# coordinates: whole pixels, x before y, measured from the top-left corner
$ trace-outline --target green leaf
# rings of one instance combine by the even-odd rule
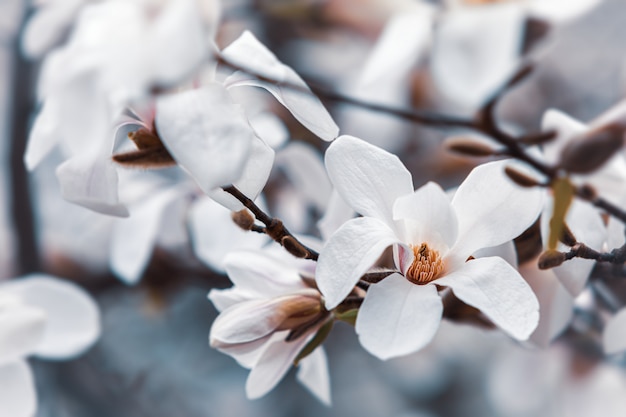
[[[305,358],[313,352],[317,347],[323,343],[329,334],[333,326],[334,320],[330,320],[320,328],[316,334],[306,346],[302,350],[294,360],[294,366],[297,366],[301,360]]]
[[[565,225],[565,219],[569,208],[572,202],[575,191],[575,187],[574,186],[567,177],[561,177],[554,180],[551,184],[554,196],[554,204],[552,217],[549,224],[550,228],[548,242],[548,250],[555,250],[566,226]]]
[[[351,309],[341,313],[335,313],[336,320],[337,319],[343,321],[353,326],[355,325],[356,319],[358,313],[358,309]]]

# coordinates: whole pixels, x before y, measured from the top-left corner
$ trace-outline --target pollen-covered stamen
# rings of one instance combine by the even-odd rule
[[[410,281],[416,284],[425,284],[438,278],[444,269],[444,264],[438,252],[430,248],[425,242],[420,245],[416,246],[411,245],[414,255],[414,260],[406,272],[406,278]]]

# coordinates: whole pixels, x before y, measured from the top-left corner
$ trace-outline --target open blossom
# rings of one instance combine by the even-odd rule
[[[100,332],[99,311],[93,300],[82,290],[70,283],[44,275],[33,275],[0,284],[0,388],[0,417],[29,417],[35,414],[36,406],[36,394],[32,375],[25,358],[31,355],[54,360],[73,358],[86,350],[96,341]]]
[[[461,301],[482,311],[492,322],[517,339],[526,339],[538,323],[538,306],[536,297],[516,270],[500,257],[490,257],[468,260],[477,250],[502,244],[521,234],[537,217],[542,204],[541,192],[533,190],[523,190],[511,183],[502,172],[504,162],[489,163],[476,168],[460,186],[451,202],[439,185],[429,183],[414,192],[410,174],[395,156],[353,137],[342,136],[333,143],[326,153],[326,163],[330,178],[339,193],[362,217],[348,221],[330,238],[320,255],[317,271],[317,280],[328,309],[334,308],[347,296],[363,274],[369,270],[387,247],[393,246],[395,262],[399,272],[370,287],[357,317],[356,330],[363,345],[370,352],[383,359],[410,353],[420,349],[432,339],[441,321],[443,307],[438,288],[449,287]]]
[[[331,318],[330,313],[324,309],[320,292],[304,280],[312,280],[313,262],[297,260],[282,251],[275,256],[259,251],[234,251],[225,260],[226,270],[234,286],[225,290],[212,290],[208,296],[220,313],[213,324],[209,339],[212,346],[236,359],[242,366],[251,369],[246,385],[247,396],[252,399],[261,397],[273,389],[290,368],[294,361],[315,335]],[[330,404],[330,389],[326,355],[321,347],[317,347],[311,354],[300,360],[297,379],[324,403]]]

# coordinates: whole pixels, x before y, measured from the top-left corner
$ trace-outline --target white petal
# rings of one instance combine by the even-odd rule
[[[602,2],[599,0],[531,0],[530,5],[530,13],[534,16],[548,20],[550,22],[559,23],[576,18],[588,12]]]
[[[258,361],[259,358],[263,353],[268,343],[275,339],[276,333],[275,333],[251,342],[230,345],[226,344],[214,346],[219,351],[228,355],[235,359],[239,365],[247,369],[251,369]],[[281,332],[277,334],[282,334],[282,338],[286,337],[287,332]]]
[[[263,396],[273,389],[287,372],[298,354],[306,345],[313,335],[312,333],[309,337],[302,337],[297,340],[290,342],[286,342],[279,340],[269,343],[266,349],[258,359],[258,361],[251,371],[246,382],[246,393],[249,399],[256,399]]]
[[[21,360],[0,365],[0,405],[0,417],[34,417],[37,405],[35,386],[32,373],[28,364]]]
[[[259,137],[273,149],[277,149],[283,146],[289,139],[289,132],[286,126],[278,116],[269,112],[263,112],[250,117],[249,116],[249,121],[257,135]]]
[[[194,179],[203,191],[208,192],[218,187],[232,184],[240,178],[250,153],[250,148],[254,139],[254,133],[244,117],[232,102],[230,97],[223,87],[213,84],[200,89],[163,96],[157,101],[156,124],[159,135],[172,156]]]
[[[398,13],[389,20],[366,62],[358,85],[366,89],[377,84],[384,83],[390,78],[394,78],[397,74],[403,77],[414,68],[417,61],[426,50],[431,37],[434,9],[424,3],[416,3],[418,10],[408,13]]]
[[[398,238],[390,228],[377,219],[366,217],[351,220],[347,222],[333,234],[324,247],[319,257],[316,272],[316,280],[320,291],[325,297],[326,308],[330,310],[337,306],[352,290],[364,273],[372,266],[387,247],[398,242]]]
[[[250,32],[246,31],[236,40],[223,51],[223,56],[229,61],[243,68],[285,84],[296,86],[306,91],[299,91],[293,88],[283,87],[279,84],[270,83],[258,80],[253,76],[247,74],[237,73],[225,82],[232,86],[247,85],[260,87],[265,89],[290,111],[294,117],[308,129],[322,139],[329,141],[337,137],[339,130],[332,118],[321,102],[308,88],[305,83],[294,70],[283,64],[263,45]]]
[[[612,354],[626,350],[626,309],[622,309],[607,322],[603,335],[603,339],[604,351],[608,354]]]
[[[3,305],[0,311],[0,364],[2,364],[22,358],[35,352],[42,340],[45,332],[46,322],[46,315],[41,309],[26,305],[16,304],[14,305]],[[2,290],[3,292],[2,297],[6,297],[5,292],[7,285],[3,283]],[[0,298],[0,302],[4,301]]]
[[[571,139],[587,130],[587,126],[579,121],[560,111],[555,109],[550,109],[545,112],[542,121],[542,131],[556,131],[557,135],[554,139],[543,146],[545,158],[549,163],[557,163],[564,147],[569,143]]]
[[[590,247],[596,250],[601,250],[603,244],[607,238],[607,232],[602,219],[598,211],[592,206],[585,202],[574,200],[571,205],[566,217],[567,224],[578,241],[583,242]],[[574,258],[552,269],[563,285],[574,297],[580,294],[587,282],[589,276],[595,264],[596,261],[578,258]],[[541,218],[541,227],[542,237],[545,247],[549,234],[549,223],[552,213],[552,199],[548,199],[548,203]],[[557,249],[565,251],[569,249],[561,243]]]
[[[377,218],[385,222],[390,226],[394,225],[392,210],[396,199],[413,192],[412,178],[410,173],[396,156],[354,137],[344,135],[333,142],[326,152],[325,161],[329,176],[334,186],[347,203],[359,213],[363,215]]]
[[[64,199],[100,213],[121,217],[128,217],[128,211],[124,205],[119,202],[118,193],[118,177],[116,169],[112,161],[100,154],[88,154],[74,157],[66,161],[57,168],[56,173],[61,186],[61,192]]]
[[[293,184],[296,190],[309,202],[313,203],[317,210],[322,211],[326,208],[332,192],[332,186],[327,176],[322,158],[318,151],[311,146],[300,142],[293,142],[279,152],[277,156],[276,165],[285,171],[286,175]]]
[[[93,299],[81,288],[69,282],[41,274],[34,274],[21,279],[13,281],[6,284],[7,289],[21,298],[27,304],[42,310],[46,313],[47,320],[44,337],[37,349],[36,354],[49,359],[62,359],[74,357],[84,352],[96,341],[100,334],[100,316],[98,307]]]
[[[521,340],[526,340],[535,329],[539,319],[539,305],[536,297],[528,285],[517,271],[503,259],[496,257],[478,258],[465,263],[461,268],[435,281],[436,284],[450,287],[458,298],[465,303],[478,309],[486,315],[496,325],[515,338]]]
[[[445,96],[465,107],[473,109],[481,104],[509,77],[517,66],[523,25],[525,16],[522,8],[515,4],[502,4],[497,6],[468,8],[447,13],[438,26],[436,34],[436,44],[433,49],[432,64],[434,80]]]
[[[298,381],[302,384],[321,401],[327,406],[331,405],[330,377],[329,376],[327,358],[324,349],[320,347],[316,349],[308,356],[300,361],[297,376]]]
[[[479,249],[496,246],[513,239],[518,236],[536,220],[543,206],[543,192],[538,189],[528,189],[515,185],[504,173],[504,167],[507,161],[499,161],[480,165],[473,170],[459,187],[452,201],[452,205],[456,211],[459,227],[458,240],[451,252],[455,252],[462,262]]]
[[[238,190],[251,199],[254,200],[259,196],[266,184],[272,169],[275,155],[273,149],[256,137],[251,144],[249,157],[244,166],[240,176],[233,184]],[[238,211],[244,208],[242,204],[231,195],[219,188],[207,193],[211,198],[225,207],[233,211]]]
[[[58,123],[60,122],[57,113],[54,100],[46,100],[40,112],[37,116],[30,132],[26,150],[24,156],[24,162],[28,170],[33,170],[50,152],[59,142],[60,136]]]
[[[355,212],[346,202],[337,191],[333,189],[333,190],[324,215],[318,222],[317,226],[324,241],[328,240],[333,233],[342,225],[347,221],[355,216]]]
[[[235,287],[224,289],[213,289],[209,292],[208,297],[216,309],[220,312],[224,311],[234,305],[246,301],[256,298],[252,295]]]
[[[259,297],[273,297],[308,288],[301,279],[299,269],[282,258],[270,255],[267,251],[240,250],[234,251],[227,255],[224,264],[229,277],[235,286]],[[285,251],[281,248],[281,256]],[[313,261],[306,261],[308,265]]]
[[[435,183],[429,182],[411,194],[398,198],[393,208],[394,220],[404,222],[404,235],[401,241],[415,245],[427,242],[434,249],[443,254],[453,245],[457,237],[457,219],[447,194]]]
[[[573,315],[574,301],[572,297],[559,281],[552,270],[540,270],[537,265],[537,259],[528,262],[521,266],[519,270],[521,274],[536,295],[540,306],[540,314],[539,323],[537,327],[530,337],[530,340],[542,348],[547,348],[552,341],[563,332],[570,322]]]
[[[364,348],[372,354],[383,360],[415,352],[423,348],[432,340],[440,324],[443,308],[442,302],[434,285],[417,285],[413,284],[400,274],[393,274],[377,284],[370,286],[365,299],[358,313],[356,324],[356,331]]]
[[[168,205],[172,204],[179,198],[183,198],[178,189],[170,188],[171,189],[158,190],[155,195],[145,199],[131,209],[131,216],[127,219],[119,219],[113,231],[111,254],[111,268],[118,277],[128,284],[134,284],[138,282],[148,264],[161,229],[164,214]]]
[[[495,256],[499,257],[503,259],[508,263],[516,269],[518,265],[518,261],[517,254],[514,242],[512,240],[499,245],[494,247],[481,249],[475,252],[473,256],[477,258],[484,257],[491,257]]]
[[[193,249],[196,255],[207,265],[218,272],[225,272],[224,260],[227,254],[235,250],[252,249],[259,249],[267,243],[269,239],[266,235],[243,230],[232,221],[231,211],[209,198],[202,198],[194,203],[189,213],[189,229],[193,243]]]

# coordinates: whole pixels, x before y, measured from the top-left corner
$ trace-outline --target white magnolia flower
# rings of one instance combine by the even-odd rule
[[[100,332],[99,311],[94,301],[80,288],[68,282],[43,275],[33,275],[0,284],[0,405],[0,417],[32,417],[36,410],[36,392],[32,374],[25,358],[30,355],[56,360],[72,358],[82,353],[96,341]]]
[[[503,174],[503,162],[490,163],[476,168],[460,186],[451,203],[445,192],[437,184],[429,183],[414,192],[410,173],[395,156],[353,137],[342,136],[331,145],[326,154],[326,163],[330,178],[339,193],[353,209],[364,216],[347,222],[329,239],[320,256],[317,269],[317,280],[328,310],[334,308],[350,293],[362,275],[368,271],[387,247],[393,246],[396,266],[400,271],[369,288],[356,322],[356,330],[365,348],[383,360],[419,350],[431,340],[441,321],[443,306],[437,287],[449,287],[459,299],[483,312],[490,320],[517,339],[526,339],[536,326],[538,318],[538,304],[535,296],[517,271],[500,257],[488,257],[467,261],[477,250],[502,244],[521,234],[536,219],[542,204],[541,192],[533,190],[523,190],[511,183]]]
[[[290,368],[294,361],[315,335],[331,318],[330,313],[324,310],[320,292],[306,283],[303,277],[312,277],[314,265],[311,261],[296,260],[281,249],[274,257],[268,253],[249,251],[230,252],[225,261],[226,271],[235,286],[225,290],[211,290],[209,298],[221,313],[213,324],[209,339],[212,346],[236,359],[242,366],[251,369],[246,385],[246,395],[252,399],[261,397],[273,389]],[[311,354],[300,361],[297,377],[300,382],[325,404],[330,404],[330,390],[327,361],[323,348],[318,347]]]

